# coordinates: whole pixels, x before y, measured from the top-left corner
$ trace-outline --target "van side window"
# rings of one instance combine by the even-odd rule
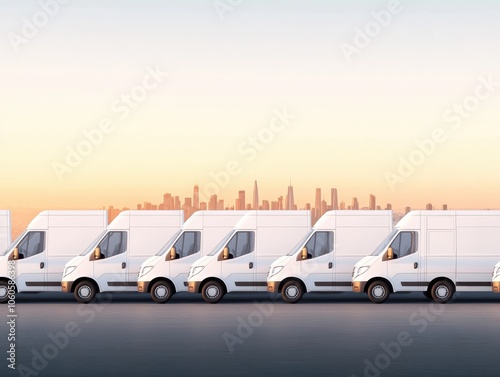
[[[416,252],[417,250],[417,240],[418,232],[400,232],[391,244],[394,254],[394,258],[401,258],[407,256]]]
[[[99,246],[101,250],[101,253],[104,258],[108,258],[113,256],[118,255],[126,251],[127,247],[127,236],[126,232],[120,232],[112,231],[107,234],[104,239],[100,242]]]
[[[19,253],[19,258],[21,259],[28,258],[41,253],[45,250],[45,232],[29,232],[18,245]]]
[[[308,259],[318,257],[330,253],[333,249],[333,232],[323,231],[319,231],[314,233],[314,234],[305,245],[308,251]]]
[[[178,258],[182,258],[197,253],[200,249],[200,244],[201,232],[197,231],[190,231],[188,232],[184,232],[182,236],[178,239],[174,246],[178,255]]]
[[[250,232],[242,231],[236,233],[229,242],[227,246],[229,249],[230,259],[235,258],[251,253],[254,249],[255,232]]]

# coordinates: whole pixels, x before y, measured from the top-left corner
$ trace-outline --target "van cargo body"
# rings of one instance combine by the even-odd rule
[[[370,253],[392,230],[392,211],[365,211],[328,211],[317,221],[312,230],[302,241],[285,256],[281,257],[271,264],[267,279],[268,292],[281,292],[284,302],[293,303],[299,302],[305,292],[329,292],[352,291],[351,281],[353,267],[359,260]]]
[[[138,292],[145,293],[150,293],[153,300],[159,303],[165,303],[177,292],[187,291],[187,280],[190,267],[192,263],[211,252],[217,244],[236,224],[248,211],[210,211],[196,211],[183,225],[180,231],[174,235],[170,241],[155,255],[146,260],[141,267],[138,280]]]
[[[9,210],[0,210],[0,254],[2,254],[11,243],[11,218]]]
[[[81,211],[63,210],[61,211],[43,211],[33,219],[20,237],[9,246],[0,260],[0,301],[5,301],[6,296],[4,295],[9,275],[9,263],[14,262],[15,280],[17,292],[61,291],[61,281],[65,264],[92,242],[95,238],[105,230],[107,225],[107,211]]]
[[[464,211],[412,211],[399,221],[394,230],[371,255],[364,258],[357,263],[353,271],[353,291],[367,293],[371,301],[378,303],[384,303],[392,292],[402,292],[421,291],[428,298],[441,303],[448,302],[456,291],[480,292],[491,291],[491,272],[500,255],[500,211]]]
[[[80,255],[74,258],[66,264],[62,284],[62,292],[72,292],[80,303],[87,303],[93,300],[97,292],[114,292],[137,291],[137,280],[140,267],[144,261],[156,252],[181,228],[183,221],[183,211],[146,211],[135,210],[121,212],[109,225],[104,233],[100,236]]]
[[[196,261],[191,267],[188,279],[188,291],[194,293],[202,293],[202,297],[206,302],[213,303],[219,302],[226,292],[265,292],[267,288],[266,278],[269,267],[273,261],[291,249],[311,228],[310,211],[281,211],[249,211],[219,243],[208,256],[203,257]]]

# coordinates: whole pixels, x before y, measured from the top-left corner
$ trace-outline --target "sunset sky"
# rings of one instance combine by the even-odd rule
[[[369,194],[375,194],[380,205],[391,202],[395,208],[422,207],[429,202],[454,208],[500,208],[498,163],[500,159],[500,3],[496,1],[401,1],[390,14],[391,1],[243,1],[232,10],[219,15],[213,5],[218,1],[177,1],[71,0],[43,12],[41,5],[53,1],[3,0],[0,5],[0,208],[98,208],[104,205],[131,206],[143,201],[160,202],[165,191],[183,197],[191,195],[194,183],[199,183],[201,194],[215,191],[214,173],[225,170],[228,163],[239,166],[229,183],[217,187],[218,196],[232,202],[241,188],[251,193],[254,179],[258,179],[261,199],[273,199],[284,194],[291,177],[298,205],[314,201],[315,187],[321,187],[327,195],[331,186],[339,189],[339,199],[349,201],[355,195],[366,207]],[[107,130],[92,148],[83,134],[107,123]],[[424,153],[418,150],[418,142],[439,134],[439,140]],[[82,146],[86,155],[67,166],[68,152]],[[283,110],[295,117],[284,124],[274,117]],[[399,166],[412,157],[418,163],[411,169]],[[258,145],[248,141],[257,136]],[[134,97],[128,103],[124,95]]]

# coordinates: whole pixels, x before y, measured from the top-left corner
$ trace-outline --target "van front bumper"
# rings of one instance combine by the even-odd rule
[[[356,281],[358,282],[352,282],[352,288],[353,292],[362,293],[366,292],[365,291],[366,282],[360,282]]]
[[[267,291],[270,293],[274,293],[279,292],[279,286],[280,282],[267,282]]]
[[[494,281],[496,282],[492,282],[492,291],[496,293],[500,293],[500,281]]]
[[[139,281],[137,284],[137,291],[140,293],[147,293],[147,290],[150,282],[148,281]]]
[[[61,284],[62,293],[63,292],[69,293],[71,292],[71,288],[73,285],[73,281],[63,281]]]
[[[201,282],[196,281],[198,282],[188,282],[188,292],[194,293],[198,293],[201,283]]]

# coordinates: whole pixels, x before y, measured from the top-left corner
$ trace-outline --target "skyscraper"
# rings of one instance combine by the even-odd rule
[[[429,204],[426,204],[426,210],[432,210],[433,208],[432,204],[431,203],[427,203]]]
[[[316,188],[315,205],[314,222],[316,222],[321,216],[321,188]]]
[[[376,199],[374,195],[370,194],[369,199],[369,209],[371,210],[375,210],[376,208]]]
[[[293,187],[290,181],[290,185],[288,186],[288,190],[286,200],[286,204],[285,209],[289,210],[293,210],[295,206],[294,199]]]
[[[338,199],[337,193],[337,189],[336,188],[332,188],[331,191],[331,206],[332,210],[339,210]]]
[[[193,200],[193,206],[195,209],[199,209],[199,187],[196,183],[194,187]]]
[[[357,197],[353,197],[352,202],[352,207],[351,205],[352,210],[359,210],[359,203]]]
[[[259,208],[259,198],[257,181],[255,179],[254,183],[253,196],[253,202],[252,209],[254,210],[258,210]]]
[[[209,206],[209,210],[216,210],[218,209],[217,206],[218,201],[217,196],[216,194],[210,196]]]
[[[234,209],[238,210],[245,210],[246,206],[245,197],[245,192],[244,190],[240,190],[238,196],[238,204],[237,208]]]

